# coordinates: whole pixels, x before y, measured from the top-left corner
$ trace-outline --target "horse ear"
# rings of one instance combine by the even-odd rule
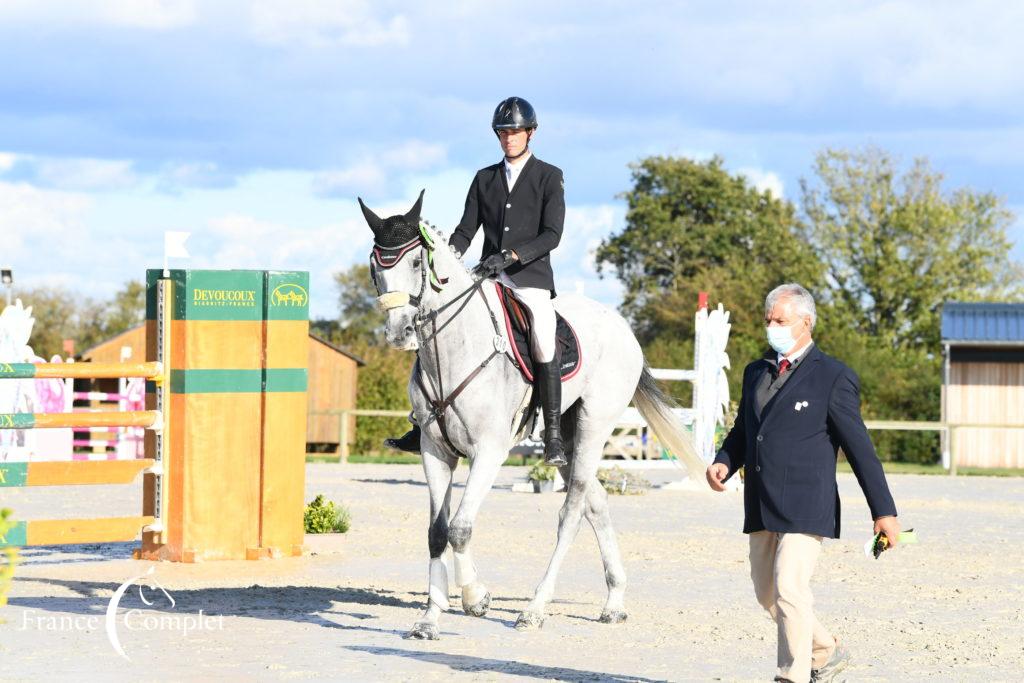
[[[357,197],[357,199],[365,219],[367,223],[375,235],[381,228],[383,223],[382,219],[378,216],[364,204],[361,198]]]
[[[418,226],[424,193],[426,189],[422,189],[415,204],[405,216],[405,221],[407,225]]]

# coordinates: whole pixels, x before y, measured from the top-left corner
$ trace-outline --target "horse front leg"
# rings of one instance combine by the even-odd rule
[[[461,589],[463,608],[466,614],[473,616],[484,616],[488,610],[491,597],[484,583],[480,580],[472,555],[470,547],[473,525],[482,503],[491,488],[504,460],[504,453],[500,445],[490,448],[482,448],[472,461],[465,491],[457,511],[450,524],[448,536],[449,543],[453,550],[453,558],[456,577],[456,585]]]
[[[459,459],[439,454],[424,430],[421,440],[422,461],[430,498],[430,523],[428,528],[429,570],[428,600],[426,610],[405,637],[418,639],[437,640],[440,636],[438,622],[441,613],[449,608],[449,591],[447,569],[442,556],[449,542],[449,526],[448,522],[451,494],[452,478]]]

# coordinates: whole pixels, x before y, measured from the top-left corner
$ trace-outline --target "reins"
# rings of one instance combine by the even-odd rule
[[[386,293],[377,297],[382,306],[397,307],[406,301],[417,309],[414,325],[420,350],[426,349],[427,342],[432,342],[435,361],[436,381],[427,373],[427,378],[437,398],[433,398],[423,380],[418,353],[413,372],[416,384],[431,407],[430,419],[436,420],[442,436],[452,455],[462,455],[450,439],[447,428],[446,413],[456,399],[490,363],[496,356],[507,354],[508,344],[501,331],[497,318],[481,287],[489,278],[480,277],[442,306],[425,313],[421,311],[428,284],[439,293],[448,280],[437,276],[433,261],[434,244],[428,233],[421,228],[423,257],[420,291],[415,295],[407,295],[389,299],[389,295],[403,293]],[[461,314],[470,301],[474,291],[478,292],[494,326],[493,350],[449,395],[445,397],[441,368],[441,358],[437,339],[440,333]],[[439,327],[438,318],[440,314],[463,299],[465,300],[452,316]],[[430,334],[424,334],[423,329],[428,323],[432,327]]]

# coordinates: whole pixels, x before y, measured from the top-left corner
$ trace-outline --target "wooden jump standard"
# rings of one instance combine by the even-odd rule
[[[133,541],[142,533],[142,545],[134,554],[137,559],[180,561],[274,558],[302,554],[308,342],[308,273],[280,271],[147,271],[146,361],[141,363],[0,364],[0,379],[146,378],[146,410],[49,414],[0,414],[0,429],[91,427],[145,427],[145,459],[125,460],[0,463],[0,487],[114,484],[132,483],[142,473],[142,515],[135,517],[19,521],[0,541],[0,546],[16,546]]]

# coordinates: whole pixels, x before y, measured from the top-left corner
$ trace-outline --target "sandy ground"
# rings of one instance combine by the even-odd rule
[[[544,629],[522,633],[511,628],[547,564],[562,495],[512,493],[511,483],[525,477],[525,468],[505,467],[473,531],[477,564],[494,597],[490,613],[481,619],[463,615],[453,586],[453,611],[443,617],[441,641],[420,643],[400,637],[418,616],[425,598],[427,497],[421,470],[417,466],[310,465],[307,470],[307,498],[322,493],[351,507],[354,528],[346,535],[308,536],[309,556],[282,560],[188,565],[132,561],[130,544],[27,549],[0,626],[0,678],[5,680],[102,679],[112,680],[165,679],[507,680],[526,679],[641,681],[771,680],[774,673],[775,627],[755,603],[748,577],[740,497],[734,494],[656,489],[644,496],[612,497],[611,507],[630,580],[627,623],[615,627],[597,623],[606,590],[594,535],[585,527],[572,548]],[[854,658],[847,680],[1021,680],[1024,653],[1024,479],[893,476],[890,481],[905,524],[918,530],[922,543],[868,561],[860,548],[870,532],[867,510],[853,476],[840,476],[845,538],[827,543],[814,580],[818,616],[847,642]],[[6,489],[0,501],[26,518],[135,514],[139,508],[138,485],[59,489]],[[159,592],[147,593],[153,604],[147,607],[134,589],[122,597],[116,630],[129,662],[114,652],[104,628],[104,613],[117,585],[153,567],[155,580],[173,597],[175,607]],[[214,615],[202,630],[182,633],[185,616]]]

